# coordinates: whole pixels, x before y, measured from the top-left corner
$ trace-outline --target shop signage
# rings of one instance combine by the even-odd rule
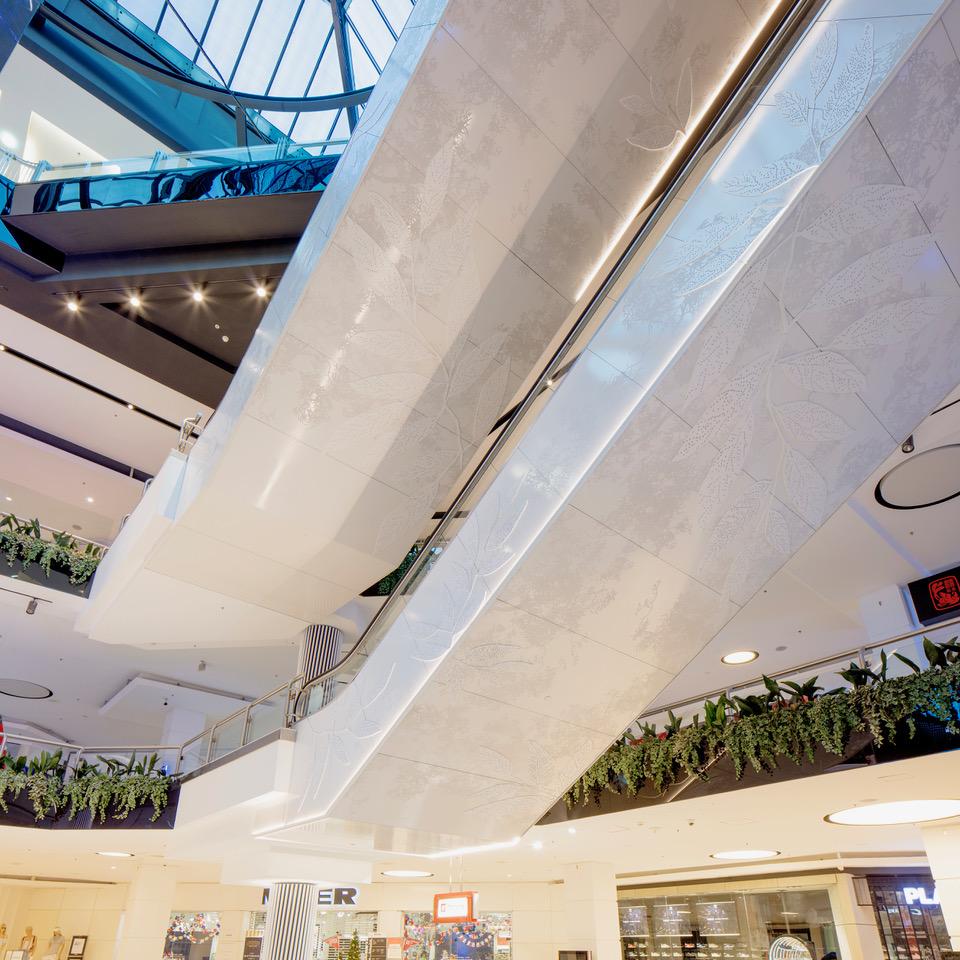
[[[471,923],[475,922],[477,915],[478,894],[474,892],[458,892],[456,893],[443,893],[434,895],[434,923]]]
[[[318,900],[319,905],[324,906],[356,906],[359,898],[359,892],[357,887],[337,887],[335,888],[324,888],[319,891]]]
[[[925,625],[935,623],[941,620],[960,614],[960,567],[955,567],[930,577],[911,582],[908,586],[918,620]]]
[[[368,960],[387,960],[387,938],[383,937],[371,937],[368,941]]]
[[[260,960],[262,944],[262,937],[246,937],[244,941],[243,952],[243,960]]]
[[[904,887],[902,890],[905,902],[909,905],[914,905],[916,904],[930,906],[940,904],[939,894],[937,889],[934,885],[932,895],[928,895],[927,888],[920,886],[914,886],[910,887]]]

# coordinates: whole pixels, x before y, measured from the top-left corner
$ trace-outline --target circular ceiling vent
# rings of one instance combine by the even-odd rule
[[[875,498],[882,506],[900,510],[917,509],[939,504],[960,496],[960,444],[951,444],[924,451],[899,464],[884,475],[878,483],[875,492]]]
[[[29,681],[12,678],[0,678],[0,694],[23,699],[45,699],[52,696],[52,691],[44,686]]]

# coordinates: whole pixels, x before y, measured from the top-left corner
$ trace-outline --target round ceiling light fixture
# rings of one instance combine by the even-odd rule
[[[890,509],[901,510],[919,509],[939,504],[960,496],[960,444],[950,444],[930,449],[913,456],[889,470],[878,482],[874,494],[879,504]]]
[[[260,299],[265,299],[268,294],[268,290],[264,283],[260,283],[255,286],[255,292],[256,296]]]
[[[712,859],[727,861],[748,861],[774,858],[780,855],[780,851],[763,849],[742,849],[740,850],[734,850],[722,851],[711,854]]]
[[[382,871],[382,876],[403,879],[419,879],[430,878],[435,875],[431,872],[423,870],[409,869],[392,869]]]
[[[205,297],[204,291],[198,287],[192,290],[191,295],[192,300],[196,303],[201,303],[204,301]]]
[[[52,692],[49,688],[29,681],[12,678],[0,678],[0,694],[21,699],[40,700],[52,697]]]
[[[127,852],[115,851],[98,851],[97,855],[104,857],[115,858],[131,858],[135,855]]]
[[[869,826],[897,825],[928,822],[947,819],[960,816],[960,799],[933,799],[931,800],[913,800],[873,803],[850,808],[833,813],[824,818],[827,822],[842,825]]]
[[[741,650],[737,651],[733,651],[721,657],[721,663],[728,665],[739,665],[752,662],[759,658],[759,653],[754,650]]]
[[[79,312],[80,308],[80,303],[79,296],[73,295],[66,298],[66,306],[68,311],[75,314]]]

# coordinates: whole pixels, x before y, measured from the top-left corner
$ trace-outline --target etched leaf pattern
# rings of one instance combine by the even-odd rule
[[[844,438],[850,432],[850,428],[839,416],[823,406],[809,401],[796,401],[780,405],[775,409],[780,421],[796,441],[805,442],[834,441]]]
[[[886,345],[909,338],[934,320],[940,318],[948,305],[955,302],[953,298],[933,296],[912,298],[879,306],[855,321],[833,339],[831,346],[838,350],[854,350]]]
[[[899,214],[914,207],[918,195],[916,190],[899,184],[868,184],[856,188],[831,206],[803,231],[801,235],[809,239],[820,242],[838,241],[857,236],[865,231],[889,221]]]
[[[865,385],[865,377],[857,367],[843,356],[833,351],[812,350],[779,361],[779,366],[792,381],[809,390],[830,393],[855,393]]]

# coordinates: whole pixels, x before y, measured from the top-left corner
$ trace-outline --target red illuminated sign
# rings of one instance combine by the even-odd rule
[[[929,585],[929,592],[932,605],[939,612],[945,612],[960,607],[960,583],[956,576],[950,575],[934,579]]]
[[[922,624],[932,624],[956,615],[960,612],[960,567],[954,567],[937,573],[926,578],[912,582],[908,586],[918,620]]]

